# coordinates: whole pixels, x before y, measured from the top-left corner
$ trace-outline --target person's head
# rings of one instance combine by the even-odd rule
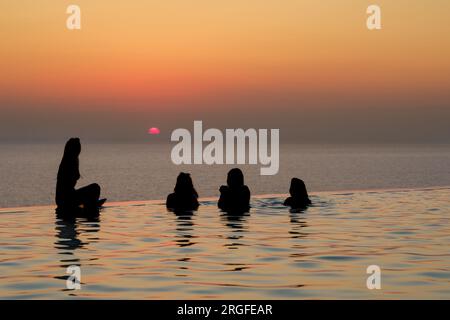
[[[64,157],[75,158],[77,158],[79,155],[81,151],[81,146],[80,139],[78,138],[70,138],[67,142],[65,146],[64,155]]]
[[[242,172],[239,168],[233,168],[235,169],[231,169],[228,173],[227,179],[227,183],[230,188],[235,188],[244,186],[244,176]]]
[[[303,181],[303,180],[296,178],[292,178],[291,181],[290,189],[289,191],[292,197],[300,198],[304,199],[308,199],[308,195],[306,187],[304,182]]]
[[[176,185],[174,189],[175,194],[176,193],[180,193],[193,192],[196,194],[190,174],[182,172],[178,175]]]

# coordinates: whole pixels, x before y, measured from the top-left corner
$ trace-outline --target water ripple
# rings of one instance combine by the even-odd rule
[[[190,215],[178,216],[167,211],[161,203],[119,204],[106,207],[98,220],[77,219],[72,221],[57,220],[51,207],[29,208],[25,210],[1,210],[0,241],[2,252],[0,259],[0,297],[7,299],[117,298],[160,299],[189,298],[240,299],[355,298],[359,299],[394,298],[418,299],[423,298],[449,299],[450,259],[450,208],[449,203],[450,189],[389,191],[312,194],[313,205],[306,210],[296,212],[284,207],[282,197],[253,198],[251,213],[239,216],[230,216],[218,211],[214,201],[202,201],[199,211]],[[80,265],[82,274],[82,289],[75,291],[65,289],[68,265]],[[368,265],[379,265],[382,271],[382,290],[375,291],[366,289],[367,271]]]

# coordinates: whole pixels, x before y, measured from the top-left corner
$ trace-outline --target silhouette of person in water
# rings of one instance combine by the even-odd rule
[[[292,178],[291,181],[290,190],[289,190],[291,197],[289,197],[285,200],[284,204],[285,206],[289,206],[294,209],[306,208],[307,206],[311,204],[311,202],[308,196],[307,190],[304,182],[300,179],[296,178]]]
[[[76,183],[80,179],[79,164],[79,160],[78,158],[81,151],[81,144],[79,138],[71,138],[66,143],[63,157],[59,167],[57,176],[56,193],[55,199],[58,209],[76,209],[82,207],[85,209],[96,209],[104,203],[106,199],[99,200],[100,194],[100,186],[96,183],[83,187],[79,189],[75,189]]]
[[[250,191],[248,187],[244,183],[244,176],[241,170],[236,167],[228,172],[227,181],[227,185],[222,185],[219,190],[220,192],[220,197],[218,203],[218,207],[224,211],[231,213],[242,213],[247,212],[250,208]]]
[[[199,206],[198,198],[198,194],[194,187],[190,174],[181,172],[178,176],[176,184],[174,189],[174,193],[169,194],[166,201],[166,208],[176,211],[186,211],[197,210]]]

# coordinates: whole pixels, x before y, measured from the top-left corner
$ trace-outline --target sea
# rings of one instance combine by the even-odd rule
[[[164,199],[172,192],[179,172],[189,172],[200,197],[218,197],[220,185],[226,183],[227,172],[234,167],[242,168],[245,176],[245,182],[249,187],[253,195],[276,194],[283,194],[288,192],[291,177],[303,178],[309,191],[332,191],[435,187],[450,186],[450,145],[305,145],[281,144],[279,157],[280,161],[278,174],[270,176],[260,176],[261,165],[174,165],[170,156],[173,145],[165,144],[98,144],[84,143],[80,157],[80,170],[82,178],[78,181],[78,187],[95,182],[102,186],[102,196],[111,201],[158,200]],[[0,149],[0,207],[47,205],[53,204],[58,166],[64,149],[64,144],[1,144]]]

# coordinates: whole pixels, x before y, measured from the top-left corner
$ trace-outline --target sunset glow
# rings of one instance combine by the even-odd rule
[[[450,88],[450,44],[448,37],[450,26],[447,19],[450,8],[448,0],[428,5],[422,1],[377,1],[383,9],[383,31],[370,33],[365,27],[367,1],[323,1],[288,1],[281,7],[277,1],[229,1],[225,2],[197,1],[195,6],[180,0],[167,2],[147,1],[133,1],[133,6],[124,1],[76,1],[82,10],[83,30],[71,31],[65,28],[65,7],[70,3],[63,0],[59,6],[48,0],[31,1],[5,2],[0,6],[2,41],[0,56],[0,99],[15,98],[53,102],[78,101],[81,105],[91,102],[117,105],[128,108],[160,108],[164,103],[196,101],[233,95],[240,96],[253,92],[263,92],[267,95],[312,96],[327,94],[368,98],[391,93],[401,98],[413,95],[424,95],[442,99],[442,92]]]

